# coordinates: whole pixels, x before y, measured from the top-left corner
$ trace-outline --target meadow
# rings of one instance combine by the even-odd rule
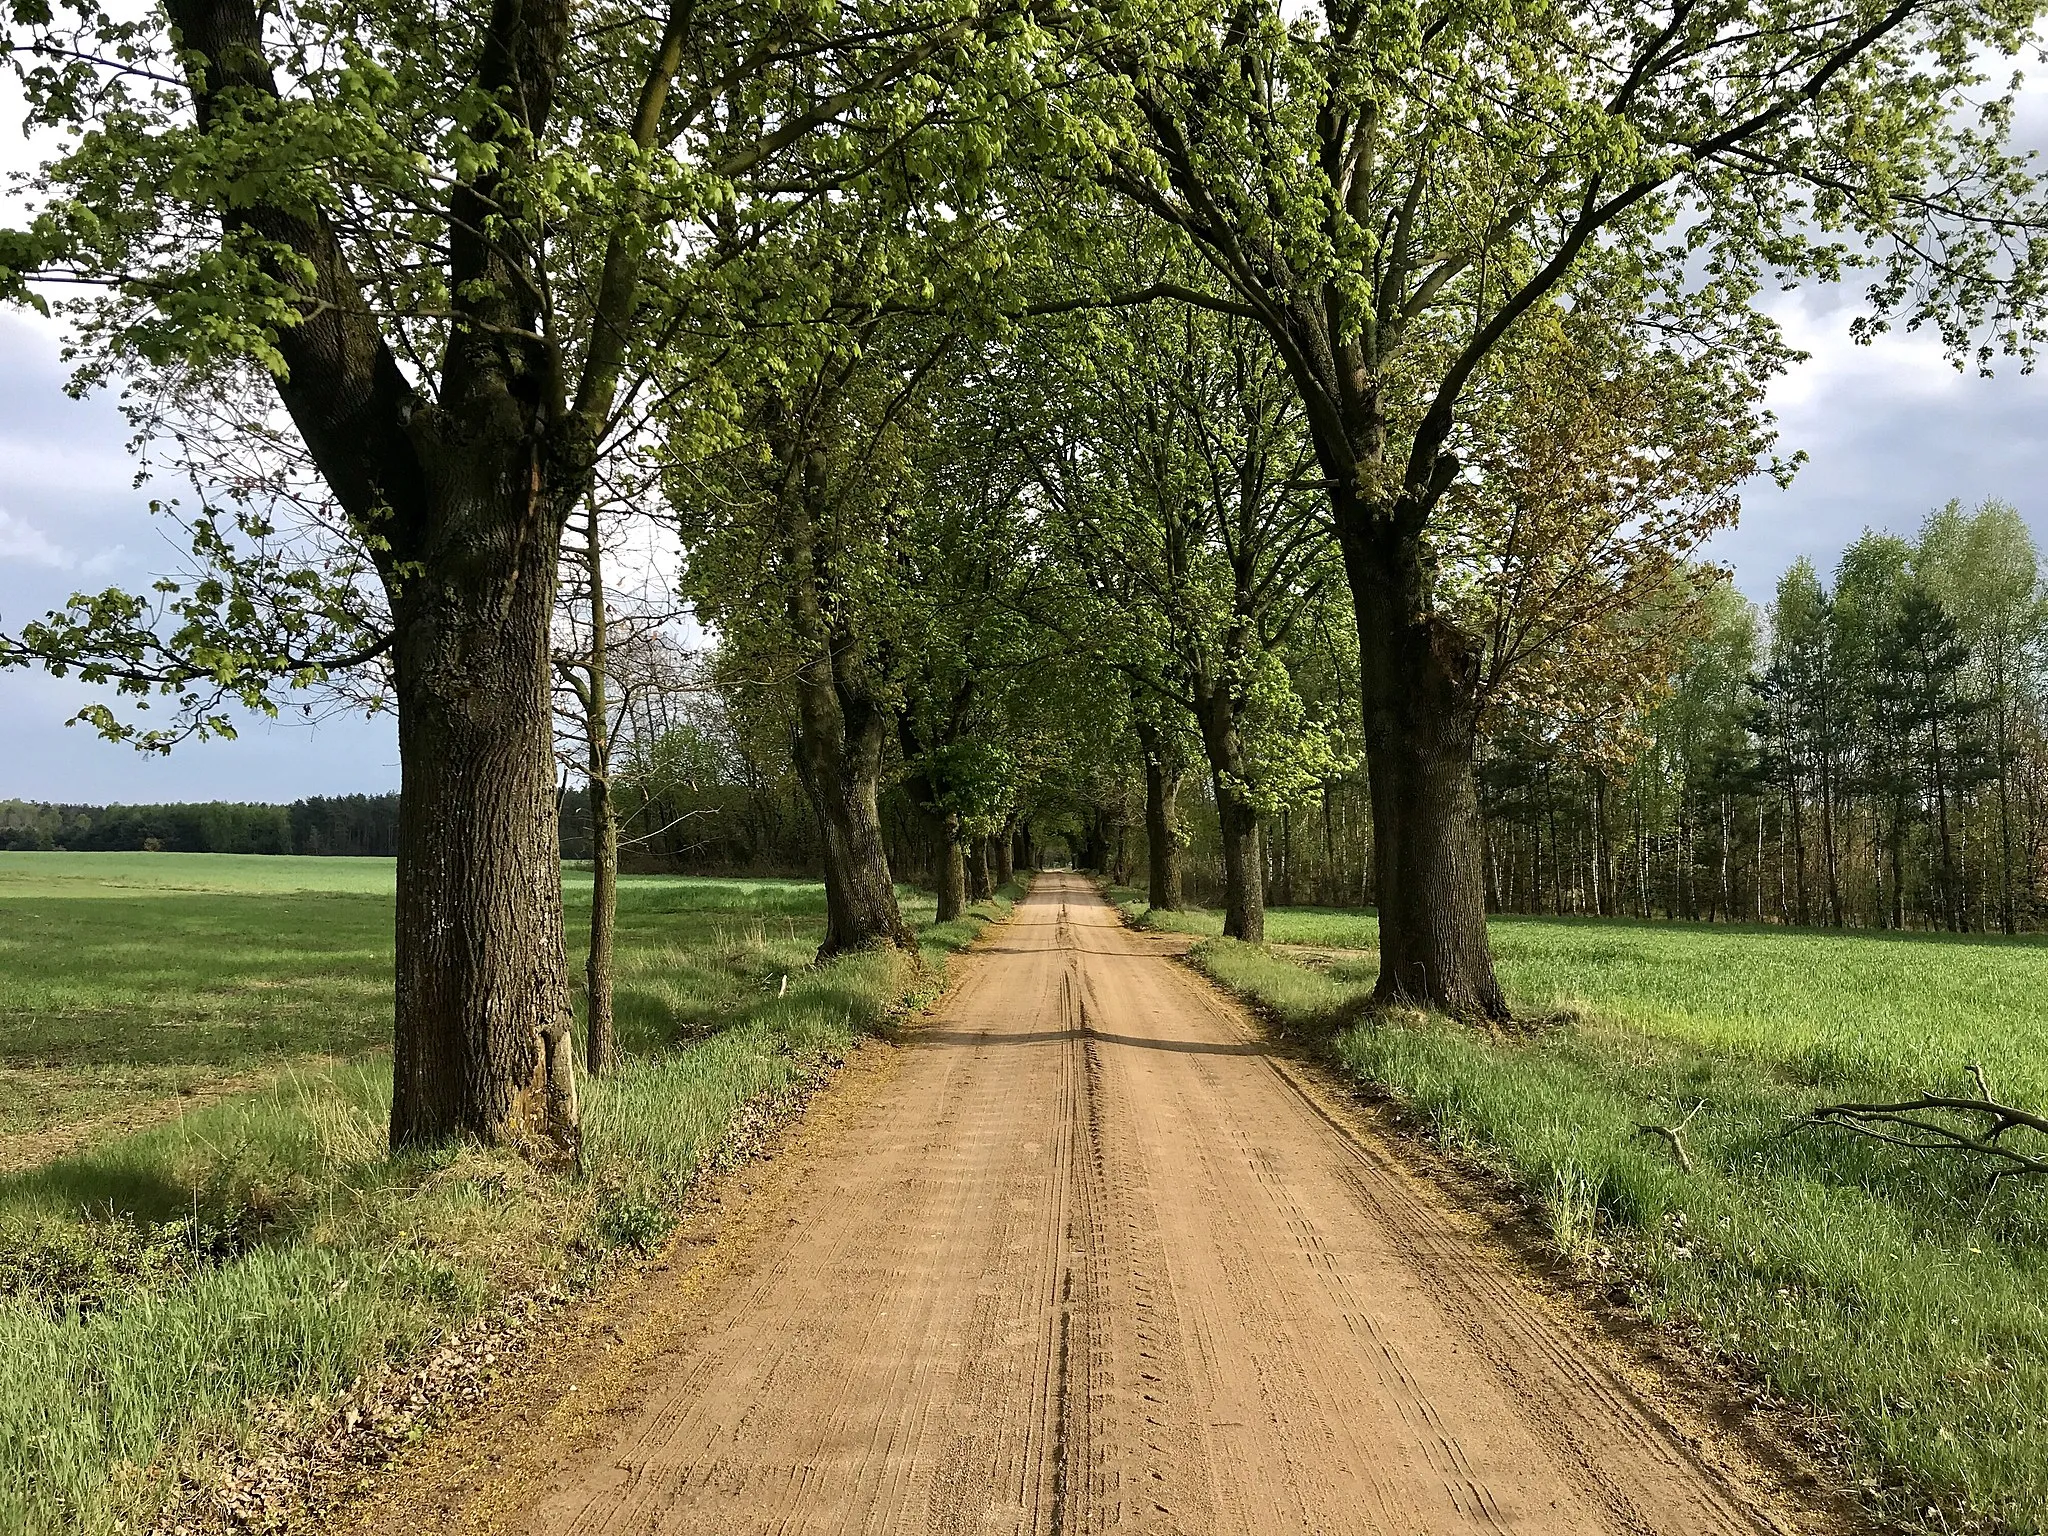
[[[1983,1167],[1790,1124],[1819,1103],[1972,1091],[1965,1068],[1979,1063],[2003,1101],[2048,1106],[2048,944],[2041,940],[1500,917],[1491,926],[1502,981],[1528,1032],[1493,1036],[1416,1014],[1365,1018],[1363,1003],[1376,977],[1374,921],[1359,913],[1283,908],[1269,913],[1266,949],[1209,937],[1193,957],[1208,974],[1311,1036],[1362,1086],[1396,1100],[1440,1145],[1513,1178],[1533,1199],[1561,1256],[1774,1394],[1807,1407],[1823,1431],[1840,1436],[1873,1514],[1909,1529],[2048,1532],[2048,1186],[2009,1178],[1992,1191]],[[1217,935],[1215,913],[1144,913],[1141,896],[1117,891],[1127,911],[1154,927]],[[1683,1126],[1692,1171],[1643,1126]]]
[[[576,1181],[537,1173],[516,1157],[472,1147],[393,1159],[386,1152],[393,872],[387,861],[263,856],[0,854],[0,1366],[0,1531],[97,1532],[143,1524],[168,1495],[281,1413],[318,1414],[373,1365],[409,1360],[453,1330],[519,1297],[575,1291],[599,1281],[616,1256],[658,1246],[679,1212],[688,1183],[746,1121],[828,1068],[856,1039],[936,990],[947,953],[969,941],[1002,902],[938,927],[929,898],[903,892],[923,957],[865,954],[810,968],[824,925],[822,887],[792,881],[630,878],[621,882],[615,993],[624,1068],[585,1088],[586,1176]],[[588,875],[565,875],[571,942],[588,913]]]

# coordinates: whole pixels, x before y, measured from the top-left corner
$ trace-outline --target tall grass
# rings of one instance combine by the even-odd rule
[[[1271,942],[1324,947],[1308,957],[1209,939],[1195,950],[1196,964],[1304,1031],[1326,1030],[1332,1058],[1356,1079],[1396,1098],[1444,1145],[1497,1167],[1531,1192],[1562,1255],[1628,1290],[1637,1304],[1846,1431],[1874,1516],[1928,1530],[2048,1531],[2048,1189],[2007,1180],[1993,1195],[1981,1171],[1828,1132],[1785,1133],[1798,1114],[1825,1100],[1905,1095],[1936,1085],[1962,1090],[1965,1064],[1983,1062],[2006,1097],[2048,1103],[2048,1031],[2033,1001],[2048,993],[2048,948],[2037,941],[1685,928],[1618,922],[1506,919],[1492,925],[1503,982],[1521,1014],[1565,1018],[1529,1037],[1498,1038],[1421,1014],[1362,1016],[1376,970],[1370,917],[1288,909],[1268,914]],[[1641,1127],[1684,1124],[1693,1173]],[[1154,925],[1200,928],[1204,918],[1159,913]]]
[[[619,964],[624,1066],[585,1088],[586,1177],[573,1181],[537,1172],[514,1157],[471,1146],[393,1159],[384,1152],[390,1069],[376,1054],[288,1058],[269,1085],[0,1178],[0,1529],[36,1533],[110,1531],[146,1518],[183,1472],[251,1433],[255,1413],[296,1404],[310,1412],[380,1361],[399,1361],[514,1294],[589,1283],[615,1251],[656,1245],[674,1222],[691,1179],[727,1143],[744,1115],[824,1071],[858,1037],[937,984],[933,967],[1008,904],[981,907],[972,921],[925,933],[925,965],[900,954],[866,954],[811,968],[824,913],[821,888],[796,882],[643,880],[622,889]],[[90,902],[101,956],[149,949],[121,932],[150,901]],[[274,890],[275,928],[289,935],[311,920]],[[90,1071],[94,1047],[81,1042],[70,1064]],[[117,968],[106,977],[110,996],[135,982]],[[181,877],[233,884],[236,870]],[[229,954],[219,974],[247,976]]]

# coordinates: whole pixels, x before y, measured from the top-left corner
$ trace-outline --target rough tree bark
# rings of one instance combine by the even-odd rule
[[[1002,831],[993,838],[992,846],[995,863],[995,879],[998,887],[1007,886],[1013,879],[1017,869],[1014,861],[1016,829],[1013,824],[1006,824]]]
[[[1100,808],[1092,808],[1083,831],[1079,848],[1074,853],[1079,868],[1098,874],[1107,875],[1110,871],[1110,838],[1108,813]]]
[[[1148,904],[1156,910],[1178,911],[1184,908],[1184,888],[1177,802],[1186,774],[1180,764],[1168,762],[1158,731],[1141,721],[1138,730],[1145,760],[1146,782],[1146,820],[1148,863]]]
[[[1186,773],[1148,757],[1146,764],[1147,788],[1148,901],[1152,909],[1180,911],[1185,906],[1182,850],[1179,834],[1177,799]]]
[[[397,867],[396,1018],[391,1136],[395,1146],[433,1143],[464,1135],[575,1152],[578,1120],[560,888],[558,832],[552,766],[551,631],[554,543],[536,537],[537,548],[503,574],[495,561],[478,560],[473,583],[418,583],[399,606],[394,654],[402,785]]]
[[[861,686],[857,639],[840,630],[827,608],[815,505],[829,496],[825,455],[799,441],[793,424],[781,412],[770,410],[768,435],[789,469],[774,503],[782,519],[783,561],[791,629],[800,651],[793,684],[797,703],[796,765],[820,824],[827,902],[827,933],[818,958],[877,946],[915,947],[896,900],[879,811],[879,789],[885,741],[899,722]]]
[[[482,36],[474,83],[482,95],[511,102],[505,157],[450,190],[448,264],[457,311],[436,388],[416,388],[399,368],[330,224],[308,204],[248,201],[223,212],[225,231],[271,242],[284,281],[309,293],[304,320],[278,328],[279,395],[331,492],[370,544],[391,603],[403,794],[398,857],[392,1142],[396,1147],[470,1136],[569,1155],[580,1153],[552,774],[550,635],[562,522],[590,474],[585,422],[547,409],[553,374],[519,237],[486,235],[508,167],[544,128],[568,30],[567,0],[495,8]],[[278,97],[254,0],[168,0],[167,16],[197,68],[190,74],[199,131]]]
[[[993,894],[991,839],[984,836],[973,839],[970,869],[972,899],[977,902],[987,901]]]
[[[1338,528],[1360,636],[1363,719],[1372,810],[1381,967],[1374,998],[1382,1003],[1430,1006],[1466,1017],[1504,1018],[1508,1012],[1494,972],[1485,924],[1484,885],[1474,767],[1481,658],[1478,642],[1430,609],[1420,546],[1393,522],[1339,492]]]
[[[1227,685],[1210,679],[1196,679],[1197,716],[1218,807],[1225,880],[1224,936],[1250,943],[1264,943],[1265,924],[1264,877],[1259,821],[1256,810],[1246,801],[1241,786],[1247,781],[1235,705]]]
[[[795,754],[800,778],[817,815],[821,832],[827,903],[827,932],[817,956],[822,959],[853,950],[890,945],[909,948],[914,944],[900,913],[884,848],[879,807],[879,779],[887,727],[879,710],[864,702],[841,698],[829,677],[829,662],[822,659],[802,667],[796,679],[799,722]]]
[[[967,904],[967,867],[961,819],[956,811],[942,817],[942,841],[940,877],[938,883],[937,920],[947,923],[961,916]]]

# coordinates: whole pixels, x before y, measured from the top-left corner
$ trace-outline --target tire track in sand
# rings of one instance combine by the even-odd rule
[[[932,1024],[907,1035],[901,1069],[821,1152],[786,1226],[761,1236],[703,1301],[702,1325],[658,1367],[602,1452],[563,1462],[522,1523],[528,1532],[792,1536],[802,1533],[1226,1536],[1339,1531],[1401,1536],[1723,1536],[1781,1528],[1728,1488],[1527,1289],[1476,1223],[1402,1170],[1289,1065],[1268,1055],[1232,1004],[1127,933],[1091,886],[1073,877],[1042,876],[1013,918],[966,962],[967,977]]]

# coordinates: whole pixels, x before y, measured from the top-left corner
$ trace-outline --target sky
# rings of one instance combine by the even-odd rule
[[[2048,373],[2027,376],[2008,363],[1989,379],[1951,368],[1932,339],[1896,335],[1862,347],[1847,337],[1856,294],[1838,289],[1810,288],[1774,297],[1770,306],[1793,342],[1812,356],[1772,387],[1782,454],[1804,449],[1808,460],[1787,491],[1761,479],[1747,488],[1740,525],[1717,536],[1706,552],[1734,570],[1736,584],[1752,601],[1767,602],[1779,573],[1803,555],[1825,572],[1865,527],[1911,535],[1932,509],[1955,497],[1970,505],[1992,496],[2012,502],[2048,549]],[[176,494],[173,487],[137,488],[116,398],[67,399],[59,331],[37,316],[0,310],[0,631],[14,629],[80,591],[118,585],[137,590],[181,563],[171,527],[148,512],[150,497]],[[247,719],[237,739],[187,743],[168,756],[145,756],[66,722],[99,692],[72,680],[0,670],[0,798],[90,803],[190,800],[292,800],[306,795],[385,791],[398,787],[398,756],[393,718],[335,717],[313,724]],[[2024,95],[2015,135],[2021,143],[2048,144],[2048,80]],[[29,163],[22,142],[0,129],[0,170]],[[0,85],[0,124],[19,121],[9,92]]]
[[[82,590],[145,589],[154,577],[182,567],[173,526],[149,513],[150,497],[176,494],[163,486],[137,490],[126,425],[114,396],[72,400],[62,391],[68,372],[55,331],[37,318],[0,311],[0,629],[12,631]],[[392,719],[349,718],[308,726],[249,719],[237,739],[188,743],[166,757],[101,740],[89,726],[65,723],[104,690],[15,668],[0,672],[0,798],[92,803],[188,800],[292,800],[305,795],[381,791],[398,787],[396,738]]]

